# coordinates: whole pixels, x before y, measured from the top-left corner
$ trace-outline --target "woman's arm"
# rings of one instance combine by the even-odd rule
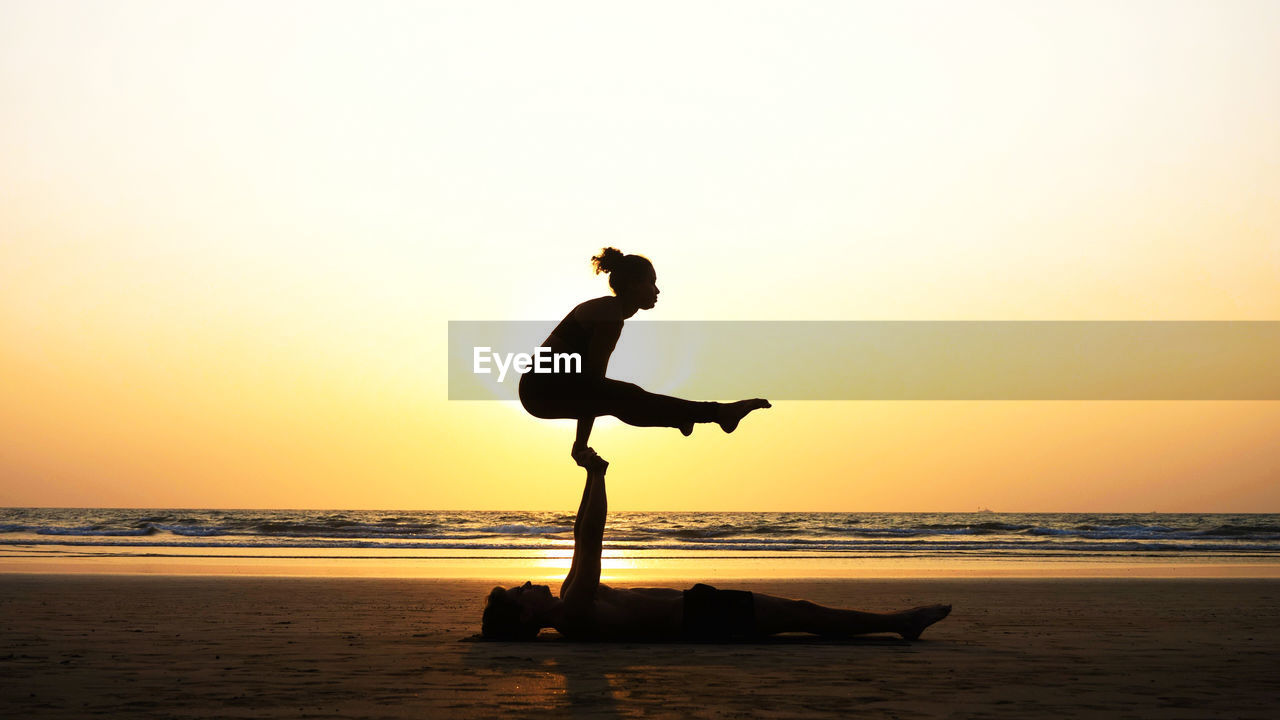
[[[571,450],[571,456],[576,455],[578,451],[588,448],[587,444],[592,430],[595,417],[590,415],[589,417],[579,418],[577,424],[577,428],[575,440]]]
[[[588,381],[598,381],[604,378],[611,355],[620,337],[623,325],[621,320],[595,322],[591,324],[591,336],[587,350],[587,356],[584,360],[583,374]]]
[[[588,383],[597,383],[604,379],[609,360],[621,333],[622,321],[595,323],[582,370],[584,378]],[[587,448],[595,417],[589,416],[578,419],[575,440],[571,449],[571,456],[575,456],[580,451]]]

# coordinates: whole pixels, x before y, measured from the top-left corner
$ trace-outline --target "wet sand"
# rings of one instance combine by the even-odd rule
[[[836,642],[797,636],[746,644],[573,644],[547,631],[537,643],[465,642],[478,628],[483,595],[494,583],[474,580],[264,577],[0,574],[0,717],[450,718],[455,717],[712,717],[817,718],[870,713],[882,717],[958,717],[1271,718],[1276,712],[1275,660],[1280,652],[1280,581],[1229,579],[951,579],[718,581],[719,587],[751,589],[863,610],[892,610],[934,602],[954,603],[953,614],[914,643],[883,635]]]

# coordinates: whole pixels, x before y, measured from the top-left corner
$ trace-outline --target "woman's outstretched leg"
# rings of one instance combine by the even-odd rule
[[[767,400],[758,399],[727,403],[692,401],[647,391],[635,384],[606,378],[600,384],[594,398],[598,415],[613,415],[627,424],[646,427],[677,427],[686,436],[690,434],[695,423],[717,422],[725,432],[732,432],[744,416],[755,409],[771,407]]]
[[[599,385],[594,400],[600,415],[612,415],[630,425],[645,427],[677,427],[686,435],[690,434],[695,423],[714,422],[719,414],[719,403],[694,401],[650,392],[635,384],[606,378]]]
[[[770,408],[771,404],[767,400],[756,398],[757,399],[744,400],[731,403],[723,403],[719,404],[718,416],[716,421],[727,434],[734,431],[741,420],[748,414],[757,409]]]

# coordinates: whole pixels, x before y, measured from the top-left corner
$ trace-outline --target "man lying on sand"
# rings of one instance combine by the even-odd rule
[[[872,633],[896,633],[907,639],[917,639],[925,628],[949,615],[951,605],[924,606],[895,613],[873,613],[831,608],[812,603],[745,591],[721,590],[700,583],[688,590],[661,588],[615,589],[600,583],[602,544],[607,508],[605,473],[608,464],[588,447],[578,462],[588,469],[587,482],[574,527],[575,548],[571,567],[562,585],[560,598],[552,594],[548,586],[529,583],[511,588],[495,587],[488,596],[482,622],[482,634],[486,639],[533,640],[542,628],[551,627],[572,640],[719,640],[755,638],[786,632],[806,632],[823,636],[842,637]]]

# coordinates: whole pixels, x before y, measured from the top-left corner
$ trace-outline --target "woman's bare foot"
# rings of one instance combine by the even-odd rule
[[[738,401],[733,403],[721,404],[718,409],[716,421],[726,433],[732,433],[744,416],[757,409],[770,408],[771,404],[765,399],[756,398],[756,399]]]
[[[899,631],[903,638],[910,640],[918,639],[924,629],[946,617],[951,612],[951,605],[940,605],[934,605],[917,607],[902,613],[904,622],[903,629]]]

